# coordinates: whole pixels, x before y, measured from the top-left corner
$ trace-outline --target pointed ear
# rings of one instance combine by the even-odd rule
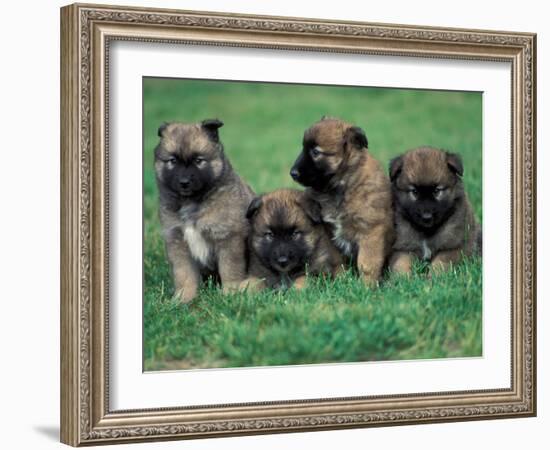
[[[246,219],[251,220],[257,212],[262,205],[263,201],[261,196],[253,199],[249,205],[246,214]]]
[[[455,174],[459,176],[462,176],[464,171],[461,157],[458,154],[452,153],[447,152],[447,165],[450,171]]]
[[[318,224],[322,223],[322,211],[321,206],[318,201],[308,195],[304,195],[304,197],[300,205],[303,209],[306,214],[309,218],[314,224]]]
[[[162,137],[164,133],[164,132],[169,124],[168,122],[163,122],[159,127],[157,133],[158,137]]]
[[[201,122],[202,127],[207,133],[213,141],[218,142],[219,138],[218,129],[223,126],[223,122],[217,119],[206,119]]]
[[[400,156],[395,158],[390,161],[389,170],[389,174],[391,182],[394,182],[395,180],[400,174],[402,170],[403,166],[403,158],[404,157]]]
[[[352,126],[345,132],[344,137],[346,144],[358,150],[360,150],[368,148],[368,142],[367,137],[365,133],[361,128],[356,126]]]

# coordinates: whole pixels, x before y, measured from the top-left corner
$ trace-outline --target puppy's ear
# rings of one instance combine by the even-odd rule
[[[362,150],[363,149],[368,148],[368,142],[367,137],[365,133],[361,128],[356,126],[352,126],[344,133],[344,138],[346,145],[354,148],[358,150]]]
[[[158,137],[163,137],[165,131],[169,124],[168,122],[163,122],[159,127],[157,133]]]
[[[389,170],[389,174],[391,182],[394,182],[401,172],[403,167],[403,158],[404,157],[400,156],[395,158],[390,161]]]
[[[447,165],[450,171],[455,174],[459,176],[462,176],[464,171],[463,166],[462,160],[460,156],[460,155],[453,153],[447,153]]]
[[[255,197],[251,202],[248,207],[246,214],[246,219],[251,220],[258,211],[261,206],[263,202],[261,197]]]
[[[301,206],[306,214],[309,218],[314,224],[318,224],[322,223],[322,212],[321,205],[316,200],[309,196],[305,196],[300,206]]]
[[[206,131],[209,136],[214,142],[218,142],[219,140],[219,136],[218,129],[223,126],[223,122],[217,119],[206,119],[201,122],[201,124],[202,128]]]

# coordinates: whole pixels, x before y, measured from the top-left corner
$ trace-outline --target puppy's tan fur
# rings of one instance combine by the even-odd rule
[[[160,193],[160,206],[159,211],[168,258],[171,264],[176,294],[184,302],[190,302],[196,295],[201,279],[211,274],[221,280],[224,291],[236,288],[246,277],[246,241],[249,225],[245,217],[245,212],[254,195],[251,189],[235,172],[225,154],[221,143],[217,138],[217,130],[208,129],[201,123],[172,123],[159,128],[160,141],[155,152],[155,162],[156,178]],[[199,197],[188,197],[179,195],[170,189],[169,180],[174,163],[170,163],[170,158],[176,157],[181,159],[198,157],[204,158],[200,170],[207,171],[210,175],[208,184]]]
[[[413,262],[416,258],[429,262],[433,271],[446,270],[451,264],[459,262],[462,257],[481,253],[481,228],[476,220],[461,179],[463,168],[459,156],[432,147],[422,147],[412,150],[393,160],[390,166],[390,177],[392,178],[395,210],[395,220],[397,236],[393,249],[390,265],[395,272],[410,273]],[[414,187],[433,186],[439,190],[432,201],[439,209],[443,221],[426,230],[417,226],[411,218],[415,213],[415,202],[419,202],[414,193]]]
[[[327,228],[321,221],[319,205],[311,202],[304,192],[291,189],[279,189],[262,196],[255,211],[250,217],[251,223],[249,242],[250,265],[249,274],[249,284],[259,289],[267,287],[278,288],[294,287],[300,289],[306,286],[306,268],[309,275],[318,275],[322,273],[334,275],[342,269],[343,259],[340,253],[331,241]],[[300,247],[308,255],[301,264],[290,274],[280,273],[262,262],[261,255],[264,236],[266,232],[275,228],[285,228],[294,230],[300,233]]]
[[[358,269],[367,285],[376,283],[380,278],[394,238],[391,203],[391,187],[382,165],[369,153],[366,144],[357,143],[356,134],[363,131],[351,124],[335,118],[324,118],[305,131],[304,142],[313,141],[322,152],[319,158],[324,158],[333,175],[326,189],[318,190],[308,188],[306,192],[321,204],[323,220],[331,225],[332,240],[345,256],[354,258]]]

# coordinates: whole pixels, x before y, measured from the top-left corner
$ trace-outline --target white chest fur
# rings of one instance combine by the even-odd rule
[[[205,238],[196,224],[196,212],[198,208],[197,204],[191,203],[180,208],[179,215],[183,223],[182,225],[183,235],[184,239],[188,246],[192,256],[195,260],[204,266],[209,267],[211,261],[212,253],[211,245]]]
[[[188,245],[188,246],[193,257],[204,266],[208,266],[210,261],[211,253],[211,247],[209,244],[204,238],[200,231],[194,225],[190,224],[186,224],[183,229],[184,231],[184,239]]]
[[[423,240],[422,241],[422,248],[423,256],[422,254],[423,260],[428,261],[431,259],[432,253],[432,252],[425,239]]]
[[[323,216],[323,220],[331,225],[332,233],[332,239],[334,243],[343,254],[347,256],[351,256],[353,251],[353,244],[349,240],[345,239],[343,230],[342,223],[339,217],[334,215],[328,214],[329,215]]]

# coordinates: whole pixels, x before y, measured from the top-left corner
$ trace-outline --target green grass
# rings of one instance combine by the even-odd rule
[[[363,127],[368,135],[370,152],[386,166],[391,158],[414,146],[431,145],[461,153],[465,163],[464,182],[478,219],[482,219],[481,189],[482,107],[480,94],[455,92],[198,81],[144,79],[144,361],[146,370],[200,367],[227,367],[429,358],[481,355],[482,272],[480,259],[467,260],[449,272],[428,280],[420,265],[411,279],[387,274],[379,289],[366,289],[351,270],[334,280],[316,279],[303,291],[271,292],[222,295],[218,287],[208,283],[191,305],[180,305],[172,299],[173,289],[157,217],[158,199],[153,170],[153,150],[157,142],[157,127],[164,121],[195,121],[218,116],[226,125],[219,131],[227,153],[237,171],[259,193],[282,187],[298,187],[287,174],[300,149],[304,129],[325,114],[337,116]]]

